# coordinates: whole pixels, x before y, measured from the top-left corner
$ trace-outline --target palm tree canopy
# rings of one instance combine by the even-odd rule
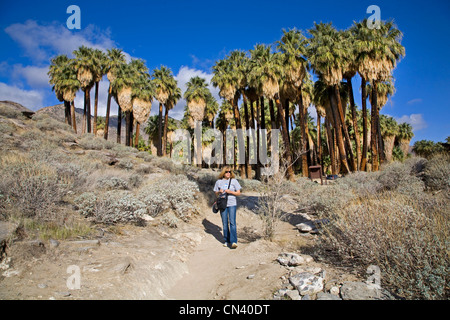
[[[354,39],[354,47],[356,55],[355,61],[358,68],[359,73],[368,80],[387,80],[390,76],[392,71],[398,62],[405,54],[405,48],[400,44],[403,36],[401,31],[397,29],[393,21],[381,22],[379,30],[378,28],[369,29],[367,25],[367,18],[360,22],[354,22],[354,25],[349,30]]]
[[[75,98],[75,94],[80,88],[80,83],[77,77],[77,73],[75,67],[73,59],[69,59],[66,55],[60,55],[50,60],[52,61],[48,72],[49,78],[49,82],[52,86],[52,90],[56,93],[57,96],[60,101],[65,101],[72,102]]]
[[[332,25],[332,23],[322,23],[318,24],[316,22],[314,28],[308,30],[312,37],[309,39],[308,56],[310,59],[311,66],[317,75],[322,77],[324,82],[330,86],[339,84],[343,76],[343,71],[348,62],[350,54],[350,50],[346,44],[346,40],[343,32],[335,29]]]
[[[250,71],[248,76],[250,85],[255,88],[267,98],[270,99],[274,98],[274,95],[279,92],[279,80],[284,76],[282,61],[280,52],[271,53],[271,47],[266,45],[258,44],[250,51],[251,57],[249,65],[250,67]]]

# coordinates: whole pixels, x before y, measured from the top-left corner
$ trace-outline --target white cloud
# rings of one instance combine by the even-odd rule
[[[19,103],[28,108],[35,111],[42,107],[44,98],[44,93],[40,92],[36,90],[24,90],[17,87],[6,84],[0,82],[0,100],[7,100]]]
[[[12,78],[17,79],[23,78],[30,87],[35,88],[45,88],[50,86],[49,79],[47,74],[49,66],[42,67],[30,66],[24,66],[20,64],[13,65]]]
[[[410,115],[404,115],[400,118],[396,118],[396,120],[399,124],[402,123],[409,123],[413,127],[413,131],[417,131],[426,128],[428,125],[423,117],[423,114],[412,114]]]
[[[422,102],[423,100],[419,98],[415,98],[417,99],[413,99],[407,102],[408,105],[418,104]]]
[[[102,50],[105,50],[116,46],[115,42],[110,39],[110,35],[108,31],[103,31],[92,25],[90,25],[78,32],[72,32],[63,25],[55,22],[49,25],[39,25],[35,20],[28,20],[24,23],[18,23],[10,25],[4,31],[25,50],[25,55],[37,63],[47,62],[50,57],[59,54],[66,54],[71,56],[73,51],[83,45]]]

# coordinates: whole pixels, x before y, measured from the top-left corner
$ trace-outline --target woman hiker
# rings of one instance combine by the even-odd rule
[[[222,170],[218,178],[219,180],[215,184],[214,191],[218,197],[221,194],[227,194],[227,208],[223,211],[221,211],[221,216],[223,225],[224,243],[225,248],[229,243],[233,249],[237,248],[237,238],[236,217],[237,201],[236,196],[240,196],[241,192],[241,187],[239,183],[235,178],[235,176],[233,172],[229,166],[225,166]]]

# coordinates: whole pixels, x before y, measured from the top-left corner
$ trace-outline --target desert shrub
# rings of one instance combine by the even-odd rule
[[[405,194],[414,195],[419,194],[423,191],[425,186],[423,182],[420,178],[416,176],[412,166],[413,162],[407,162],[403,163],[395,162],[388,166],[384,167],[382,171],[378,172],[377,180],[381,185],[384,190],[393,191],[395,190],[401,193]],[[415,170],[418,168],[414,167],[414,169]]]
[[[3,116],[9,118],[19,119],[23,119],[25,118],[20,111],[19,111],[14,108],[7,106],[9,105],[0,104],[0,116]]]
[[[441,154],[433,157],[425,164],[423,172],[423,177],[425,184],[429,189],[434,190],[444,190],[448,192],[450,191],[450,156],[447,154]]]
[[[23,216],[28,217],[34,217],[45,220],[52,220],[56,215],[55,209],[56,205],[70,189],[73,182],[71,178],[59,175],[57,171],[52,167],[44,163],[32,160],[32,159],[14,154],[7,154],[0,158],[0,175],[2,178],[0,181],[0,191],[16,209],[20,211]]]
[[[256,192],[260,190],[262,186],[262,184],[260,181],[251,179],[237,179],[243,189],[243,190],[248,191],[256,191]]]
[[[325,246],[332,246],[339,255],[350,260],[355,268],[375,264],[382,269],[382,281],[384,285],[403,297],[414,299],[441,299],[448,296],[449,259],[447,249],[449,245],[449,215],[444,199],[424,197],[417,199],[408,195],[390,191],[353,202],[342,209],[334,211],[332,216],[326,216],[332,222],[324,227],[325,236],[320,239]]]
[[[74,200],[75,208],[81,214],[91,219],[97,223],[102,223],[111,224],[121,222],[141,222],[143,215],[147,213],[146,205],[135,197],[134,194],[128,191],[119,191],[108,191],[100,195],[97,195],[91,192],[84,193],[82,194]]]
[[[173,211],[177,217],[184,221],[188,221],[191,216],[198,211],[196,203],[197,195],[199,191],[197,184],[195,182],[188,180],[184,175],[179,175],[175,176],[169,176],[155,182],[142,187],[138,197],[147,206],[150,215],[155,216],[167,211]]]
[[[34,120],[36,120],[35,126],[42,131],[48,132],[49,131],[53,131],[57,129],[70,132],[70,133],[74,132],[70,125],[67,124],[63,122],[57,120],[49,116],[44,114],[40,115],[41,114],[35,114],[33,117]]]
[[[94,217],[96,213],[96,208],[97,196],[92,192],[85,192],[80,195],[74,199],[74,208],[82,215],[86,217]]]
[[[132,160],[125,158],[123,160],[122,158],[116,166],[119,168],[126,170],[133,170],[134,166],[134,164]]]
[[[116,145],[117,144],[113,142],[99,137],[94,136],[93,134],[87,133],[83,135],[77,141],[79,145],[85,149],[90,150],[92,150],[113,149]]]
[[[97,187],[101,189],[110,190],[126,190],[130,187],[128,187],[128,183],[126,181],[119,177],[111,176],[102,176],[104,177],[100,177],[97,181]]]

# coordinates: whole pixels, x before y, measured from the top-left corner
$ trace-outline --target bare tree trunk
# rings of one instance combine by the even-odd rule
[[[131,146],[130,128],[131,128],[131,111],[126,111],[125,113],[126,123],[125,136],[126,134],[125,141],[125,145],[127,146]]]
[[[367,102],[366,83],[366,79],[362,76],[361,83],[361,87],[362,105],[363,127],[363,149],[361,159],[361,171],[366,171],[367,158],[368,148],[368,139],[367,135],[368,133],[367,112]]]
[[[162,155],[165,156],[166,156],[167,150],[167,136],[168,124],[169,120],[168,119],[168,114],[169,110],[166,106],[165,111],[164,121],[163,132],[162,151]]]
[[[121,109],[119,105],[118,108],[118,116],[117,133],[117,143],[121,144],[121,130],[122,124],[121,126],[122,118],[122,114],[123,114]]]
[[[95,85],[95,92],[94,109],[94,114],[93,131],[94,135],[98,134],[97,133],[97,120],[98,102],[98,92],[99,82],[96,82]]]
[[[356,152],[357,168],[358,172],[361,168],[361,151],[360,138],[358,124],[356,112],[356,106],[355,104],[351,78],[346,79],[347,83],[348,93],[349,96],[352,115],[352,121],[354,130],[355,138]]]
[[[86,112],[87,133],[91,133],[91,108],[90,93],[91,87],[88,87],[86,91],[86,105],[87,103]]]
[[[357,171],[357,163],[355,160],[353,153],[353,149],[351,141],[349,135],[347,127],[345,121],[345,116],[343,111],[342,104],[340,97],[339,87],[340,86],[336,85],[334,87],[334,91],[337,103],[339,118],[340,116],[340,121],[344,135],[345,139],[345,143],[347,147],[347,153],[350,157],[350,161],[352,165],[353,171]]]
[[[238,105],[238,100],[239,96],[237,94],[236,97],[231,101],[233,106],[235,120],[236,124],[236,128],[241,130],[238,130],[237,138],[238,140],[238,144],[239,146],[243,146],[245,147],[242,133],[242,126]],[[240,168],[240,175],[242,179],[245,179],[246,175],[246,167],[245,163],[243,164],[241,163],[239,164]]]
[[[377,86],[377,82],[373,81],[372,89],[372,93],[371,128],[371,141],[372,163],[372,171],[378,171],[378,145],[378,136],[377,131],[378,127],[377,110],[378,109],[377,104],[378,104],[377,97],[377,92],[376,88]]]
[[[160,101],[159,105],[159,109],[158,128],[158,137],[157,156],[162,156],[162,121],[163,105]]]
[[[75,133],[77,133],[76,118],[75,105],[73,100],[71,103],[71,111],[72,123],[72,127]]]
[[[140,129],[140,123],[138,122],[136,122],[136,127],[135,142],[134,144],[137,149],[139,143]]]
[[[299,98],[299,118],[301,135],[300,142],[300,152],[302,152],[302,166],[301,164],[302,170],[302,176],[304,177],[308,177],[309,175],[308,160],[307,161],[308,154],[306,153],[307,149],[306,134],[306,117],[305,108],[303,104],[303,96],[301,90],[302,90],[301,86],[298,90]]]
[[[347,156],[344,144],[344,140],[342,135],[342,131],[340,119],[337,108],[337,102],[334,100],[336,99],[333,88],[329,87],[329,93],[331,104],[331,110],[333,114],[335,132],[336,134],[337,143],[339,151],[339,159],[347,173],[351,172],[350,171],[347,160]]]
[[[71,126],[71,115],[70,102],[68,101],[64,101],[65,111],[65,123]]]
[[[111,103],[111,96],[112,96],[111,92],[111,88],[110,86],[108,93],[107,106],[105,120],[104,138],[106,140],[108,140],[109,126],[110,109]]]
[[[290,146],[288,130],[287,124],[284,112],[284,108],[282,107],[281,102],[279,96],[279,94],[275,94],[275,99],[277,106],[279,118],[281,122],[282,135],[285,148],[285,160],[287,163],[287,176],[290,181],[294,181],[295,180],[295,176],[293,168],[292,154]]]

